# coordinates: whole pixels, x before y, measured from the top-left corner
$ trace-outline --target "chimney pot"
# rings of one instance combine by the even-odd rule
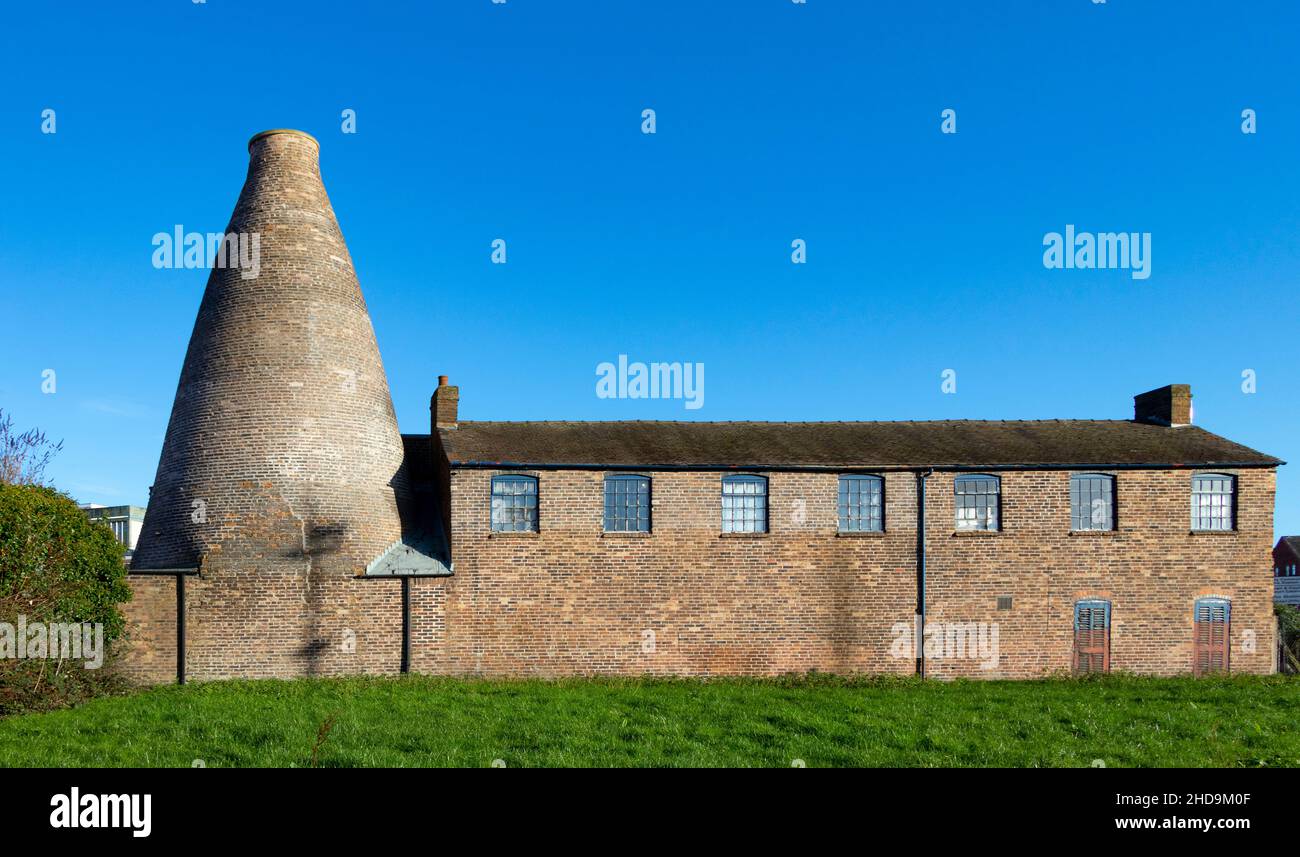
[[[1192,421],[1192,395],[1188,384],[1172,384],[1134,396],[1134,421],[1142,423],[1152,423],[1169,426],[1177,426],[1190,425]]]
[[[438,375],[438,386],[442,387],[448,385],[448,375]]]
[[[304,138],[312,143],[319,149],[319,141],[313,136],[305,132],[294,129],[282,128],[271,129],[257,133],[251,137],[248,143],[248,149],[251,155],[254,144],[269,137],[279,135],[293,135],[299,137]]]

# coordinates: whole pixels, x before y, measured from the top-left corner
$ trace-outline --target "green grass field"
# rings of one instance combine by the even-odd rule
[[[221,682],[161,688],[96,700],[76,709],[0,719],[0,766],[192,766],[311,766],[321,766],[491,766],[496,759],[510,767],[569,766],[793,766],[940,766],[1089,766],[1099,759],[1109,766],[1300,766],[1300,679],[1237,676],[1224,679],[1147,679],[1113,676],[1102,679],[951,683],[818,677],[783,680],[624,680],[496,681],[417,677]],[[316,747],[325,723],[332,725]]]

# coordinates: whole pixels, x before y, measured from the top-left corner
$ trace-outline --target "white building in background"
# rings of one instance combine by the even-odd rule
[[[79,506],[91,520],[107,520],[117,540],[126,547],[125,559],[129,564],[142,528],[145,515],[145,508],[131,505],[107,506],[99,504],[83,504]]]

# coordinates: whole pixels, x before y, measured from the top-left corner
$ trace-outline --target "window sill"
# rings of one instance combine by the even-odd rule
[[[541,534],[537,531],[491,531],[488,535],[488,539],[497,538],[537,538]]]
[[[769,536],[769,532],[728,532],[719,534],[719,538],[728,539],[735,538],[739,539],[754,538],[765,538]]]
[[[1234,529],[1232,530],[1193,530],[1188,531],[1191,536],[1234,536],[1238,535],[1238,531]]]
[[[880,531],[838,531],[834,534],[836,538],[883,538],[887,533],[882,530]]]
[[[953,530],[952,537],[969,538],[996,537],[1002,534],[1002,530]]]
[[[601,538],[611,538],[615,539],[630,538],[634,539],[641,538],[649,538],[653,535],[653,531],[601,531]]]
[[[1069,531],[1069,537],[1081,537],[1085,538],[1094,537],[1111,537],[1117,535],[1118,530],[1112,529],[1107,530],[1073,530]]]

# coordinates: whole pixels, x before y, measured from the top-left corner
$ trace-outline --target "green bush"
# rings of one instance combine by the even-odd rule
[[[105,522],[91,522],[70,498],[46,486],[0,484],[0,621],[16,624],[20,615],[30,622],[103,624],[104,652],[112,651],[109,644],[123,636],[125,621],[117,605],[130,599],[122,548]],[[53,708],[80,701],[112,685],[108,669],[89,670],[57,660],[0,658],[0,714]]]

